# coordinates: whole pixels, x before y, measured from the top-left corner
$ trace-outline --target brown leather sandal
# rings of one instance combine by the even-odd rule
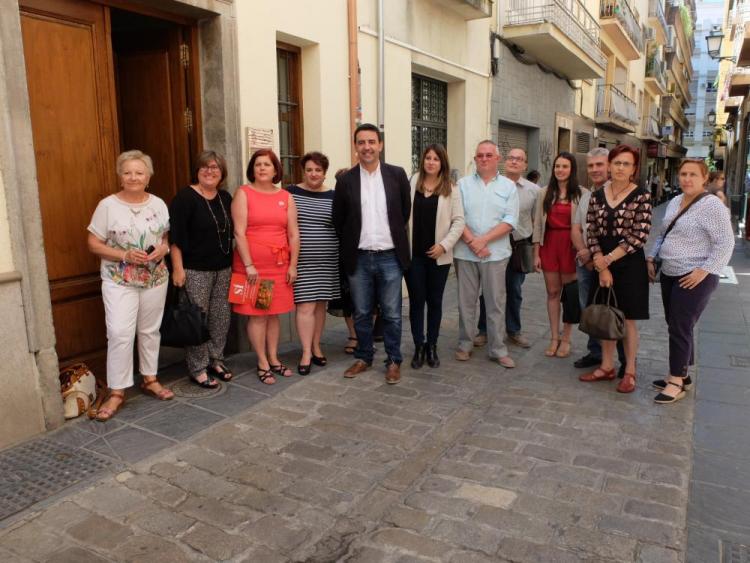
[[[170,390],[162,386],[159,391],[154,391],[151,387],[155,384],[159,385],[158,379],[154,379],[150,381],[143,381],[140,386],[141,391],[145,394],[150,395],[159,400],[162,401],[172,400],[174,397],[174,393]]]
[[[565,358],[569,356],[571,349],[570,340],[561,339],[560,343],[556,351],[555,356],[559,358]]]
[[[111,419],[121,408],[125,402],[125,397],[124,393],[117,393],[111,392],[104,403],[98,408],[95,420],[101,422],[105,422]],[[112,399],[119,399],[119,400],[114,407],[108,406]]]
[[[622,393],[631,393],[635,390],[636,386],[636,375],[632,373],[625,373],[622,380],[618,384],[616,388],[617,392]]]
[[[616,375],[616,370],[613,368],[609,370],[605,370],[599,366],[595,371],[589,373],[583,374],[579,376],[579,380],[584,382],[609,381],[615,379]]]
[[[554,357],[560,345],[560,339],[554,338],[550,338],[550,344],[544,352],[545,356],[550,357]]]

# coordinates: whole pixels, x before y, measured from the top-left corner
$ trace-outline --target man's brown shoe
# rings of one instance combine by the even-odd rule
[[[513,359],[509,356],[505,356],[498,358],[496,361],[503,367],[509,369],[515,368],[517,366],[516,365]]]
[[[372,367],[364,361],[357,359],[344,373],[344,378],[353,378]]]
[[[400,372],[400,365],[392,362],[388,364],[386,373],[385,377],[386,383],[391,384],[396,384],[400,382],[401,377]]]
[[[471,353],[460,349],[455,350],[455,359],[459,361],[467,361],[470,359]]]
[[[520,332],[515,334],[507,333],[505,341],[510,344],[512,344],[522,348],[530,348],[531,344],[529,340]]]
[[[484,333],[479,333],[474,337],[473,341],[473,345],[476,347],[481,347],[487,344],[488,340],[487,335]]]

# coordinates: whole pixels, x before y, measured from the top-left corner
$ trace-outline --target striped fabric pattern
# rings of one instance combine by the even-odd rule
[[[340,297],[339,266],[338,250],[339,244],[332,221],[333,190],[313,192],[295,185],[287,188],[296,203],[300,236],[300,254],[298,262],[298,278],[294,285],[295,303],[315,301],[328,301]]]

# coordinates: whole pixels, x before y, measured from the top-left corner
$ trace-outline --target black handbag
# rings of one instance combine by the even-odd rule
[[[579,329],[593,338],[600,340],[620,340],[624,338],[625,334],[625,317],[623,312],[617,308],[617,300],[612,287],[608,288],[608,293],[606,302],[601,304],[596,303],[600,287],[597,287],[592,303],[582,311]],[[614,306],[611,304],[614,299]]]
[[[515,272],[527,274],[535,272],[534,263],[534,248],[530,238],[517,240],[513,240],[512,235],[510,239],[512,251],[509,266]]]
[[[210,339],[210,335],[207,325],[207,315],[200,306],[191,302],[187,291],[181,288],[177,288],[172,292],[172,296],[167,302],[160,327],[161,337],[161,345],[181,348],[187,346],[196,346],[204,343]],[[183,294],[185,299],[180,299]]]

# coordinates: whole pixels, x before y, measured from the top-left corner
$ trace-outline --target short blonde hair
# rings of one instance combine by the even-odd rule
[[[151,157],[139,150],[130,150],[121,153],[117,158],[116,169],[118,176],[122,174],[122,169],[125,162],[133,160],[140,160],[145,166],[150,176],[154,175],[153,163]]]

